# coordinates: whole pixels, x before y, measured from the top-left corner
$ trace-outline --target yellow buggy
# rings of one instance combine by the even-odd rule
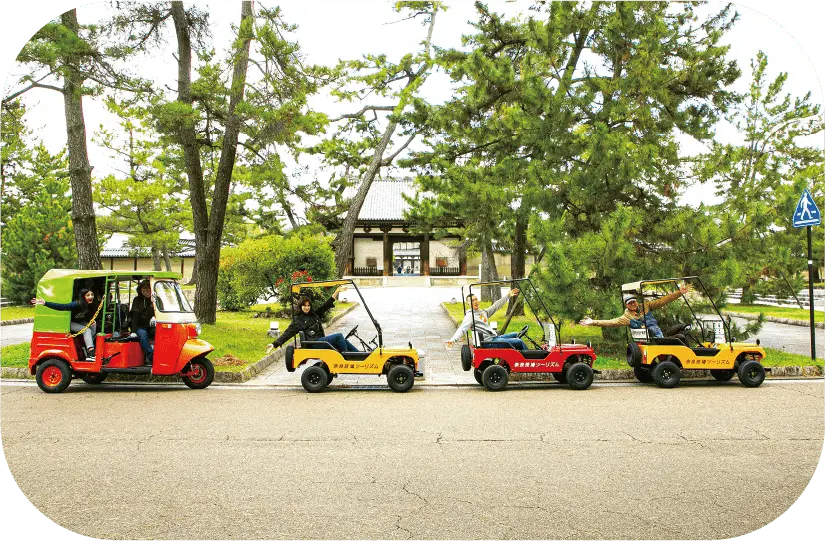
[[[304,340],[301,332],[295,338],[294,345],[287,345],[285,352],[285,363],[288,371],[293,372],[304,364],[308,365],[302,374],[301,382],[306,391],[313,393],[323,391],[338,374],[374,375],[378,376],[386,375],[389,387],[396,392],[407,392],[412,388],[419,363],[418,353],[409,342],[407,348],[388,348],[384,346],[381,327],[371,313],[358,288],[351,279],[293,283],[291,287],[291,299],[293,318],[296,313],[296,298],[306,289],[314,290],[345,285],[354,289],[378,334],[367,343],[357,334],[358,324],[346,335],[347,339],[354,336],[360,343],[364,351],[350,352],[340,352],[329,342]],[[302,340],[298,342],[299,335]]]
[[[678,385],[683,370],[708,370],[713,378],[719,381],[728,381],[736,374],[745,387],[758,387],[764,381],[766,369],[760,364],[766,354],[758,339],[753,343],[733,342],[728,322],[724,319],[698,276],[684,277],[642,281],[625,284],[621,287],[622,295],[632,294],[641,297],[642,314],[646,314],[645,301],[659,296],[669,288],[678,287],[678,282],[692,283],[699,286],[703,295],[708,298],[715,314],[697,314],[686,295],[681,297],[692,317],[692,323],[680,325],[675,335],[664,337],[654,335],[649,325],[641,323],[635,328],[628,328],[627,362],[633,368],[636,378],[643,383],[655,382],[659,387],[670,388]]]

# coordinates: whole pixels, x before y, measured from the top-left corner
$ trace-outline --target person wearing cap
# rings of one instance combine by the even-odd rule
[[[665,336],[654,316],[649,312],[666,305],[692,290],[691,285],[683,285],[679,290],[646,303],[643,311],[635,295],[629,294],[622,296],[626,308],[623,314],[619,317],[607,320],[593,320],[589,316],[579,321],[579,325],[586,326],[609,327],[620,327],[629,326],[634,329],[647,328],[653,336],[661,338]],[[674,330],[678,332],[680,326]]]
[[[155,319],[154,306],[151,297],[151,288],[149,280],[144,279],[137,285],[137,294],[132,303],[129,314],[130,329],[132,338],[138,338],[146,360],[146,365],[151,365],[153,360],[153,347],[150,341],[154,336]]]

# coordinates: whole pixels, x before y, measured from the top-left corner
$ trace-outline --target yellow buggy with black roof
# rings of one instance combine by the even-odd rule
[[[384,346],[382,331],[379,323],[375,320],[358,288],[351,279],[312,282],[291,283],[290,293],[293,317],[296,313],[296,299],[305,290],[317,291],[327,287],[348,286],[354,289],[376,330],[377,334],[368,343],[357,334],[358,325],[349,331],[345,338],[355,337],[361,344],[363,351],[351,352],[341,352],[328,342],[322,341],[308,341],[300,334],[294,338],[294,345],[287,345],[285,352],[285,360],[287,371],[292,372],[304,365],[308,365],[302,374],[301,382],[306,391],[313,393],[322,391],[340,374],[371,375],[386,375],[389,387],[396,392],[407,392],[412,388],[419,365],[419,355],[410,342],[406,348],[389,348]],[[299,335],[303,340],[298,342]]]
[[[715,380],[728,382],[735,374],[745,387],[758,387],[764,380],[766,371],[761,362],[767,354],[757,338],[754,343],[733,342],[729,323],[722,316],[698,275],[686,277],[646,280],[624,284],[621,289],[623,296],[630,294],[641,297],[642,314],[647,314],[645,303],[666,293],[669,288],[678,287],[678,281],[698,285],[704,297],[708,299],[715,314],[697,314],[686,295],[681,297],[691,316],[692,322],[679,325],[677,334],[668,337],[654,335],[649,325],[642,321],[628,331],[627,362],[633,368],[636,378],[643,383],[655,382],[659,387],[670,388],[678,385],[683,370],[708,370]]]

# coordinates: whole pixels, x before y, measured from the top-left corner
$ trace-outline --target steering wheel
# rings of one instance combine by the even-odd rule
[[[345,337],[345,339],[347,339],[356,334],[356,333],[358,326],[357,324],[355,327],[353,327]]]
[[[525,325],[518,333],[518,338],[522,338],[527,335],[529,329],[529,325]]]

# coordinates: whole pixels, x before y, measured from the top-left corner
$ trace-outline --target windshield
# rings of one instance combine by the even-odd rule
[[[163,312],[193,312],[192,308],[177,282],[169,281],[157,281],[154,286],[155,296],[155,304],[157,309]]]

